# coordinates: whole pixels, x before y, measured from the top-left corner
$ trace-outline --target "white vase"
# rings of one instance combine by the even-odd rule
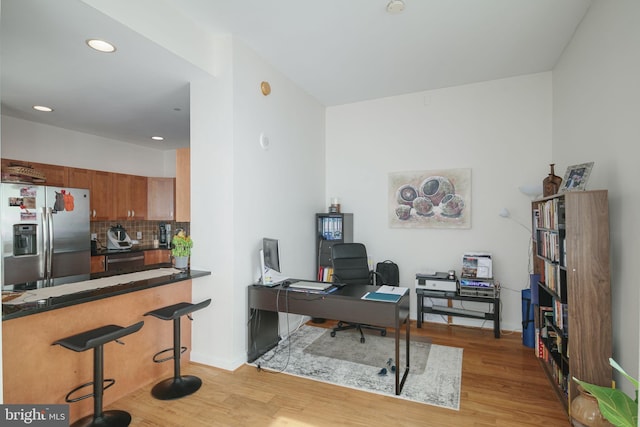
[[[188,267],[188,263],[189,257],[187,256],[176,256],[178,257],[174,257],[175,261],[174,267],[180,269],[185,269]]]

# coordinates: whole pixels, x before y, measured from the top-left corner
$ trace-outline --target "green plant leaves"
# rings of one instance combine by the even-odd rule
[[[636,402],[623,392],[617,389],[590,384],[579,380],[574,377],[575,381],[598,400],[600,411],[605,418],[614,425],[618,427],[637,427],[638,423],[638,403]]]

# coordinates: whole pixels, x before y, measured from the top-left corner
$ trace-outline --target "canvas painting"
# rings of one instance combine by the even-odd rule
[[[456,169],[404,172],[394,172],[389,174],[388,195],[388,211],[390,227],[399,228],[455,228],[468,229],[471,225],[471,169]]]

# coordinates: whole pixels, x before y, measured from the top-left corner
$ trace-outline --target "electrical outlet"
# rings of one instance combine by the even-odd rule
[[[91,240],[95,240],[93,241],[97,240],[97,233],[91,233]]]
[[[137,233],[136,231],[136,238],[140,240],[141,238],[142,240],[142,232],[138,231]]]

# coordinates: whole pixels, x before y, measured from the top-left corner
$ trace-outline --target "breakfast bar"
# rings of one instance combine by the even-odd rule
[[[53,344],[57,340],[91,329],[113,324],[123,326],[145,321],[141,331],[121,339],[123,347],[113,342],[105,345],[104,370],[106,378],[114,378],[116,383],[103,394],[105,406],[145,385],[171,375],[172,365],[167,363],[153,363],[152,357],[159,350],[173,346],[171,330],[162,322],[143,316],[146,312],[182,301],[192,302],[192,279],[209,275],[207,271],[187,270],[183,271],[164,266],[156,266],[121,275],[96,287],[97,281],[87,281],[85,290],[82,284],[60,285],[61,289],[67,286],[70,293],[44,288],[18,293],[3,293],[2,316],[4,404],[64,404],[66,394],[75,387],[92,380],[93,360],[89,352],[71,352]],[[71,422],[93,412],[92,399],[85,399],[69,405]],[[182,343],[190,348],[191,329],[184,319]],[[189,350],[182,357],[182,362],[189,361]]]

